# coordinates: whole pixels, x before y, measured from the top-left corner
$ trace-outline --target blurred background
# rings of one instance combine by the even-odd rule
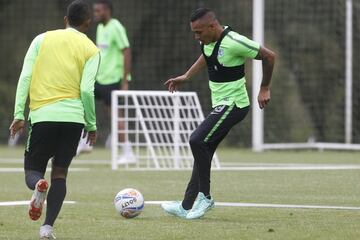
[[[345,86],[346,0],[265,0],[265,46],[275,51],[278,56],[272,82],[272,99],[270,105],[265,111],[264,143],[286,142],[307,142],[312,141],[345,143]],[[131,90],[165,90],[163,83],[169,78],[183,73],[196,60],[200,53],[199,45],[194,39],[189,26],[189,16],[196,8],[205,6],[214,10],[222,24],[231,26],[234,30],[252,39],[252,0],[186,0],[182,1],[170,0],[134,0],[130,1],[114,0],[114,17],[120,20],[127,30],[133,54],[132,71],[133,80],[130,86]],[[30,43],[35,36],[45,31],[64,27],[63,20],[69,0],[0,0],[0,51],[3,56],[0,60],[0,144],[8,144],[8,129],[13,117],[13,109],[16,87],[24,56]],[[356,0],[353,3],[353,13],[351,17],[353,22],[353,47],[352,124],[352,142],[360,144],[360,1]],[[233,130],[225,141],[225,145],[251,147],[251,113],[247,118]],[[197,92],[205,114],[211,110],[210,97],[206,71],[192,80],[183,90]],[[98,104],[99,145],[103,144],[110,130],[110,119],[105,119],[103,104]],[[251,95],[251,60],[246,65],[248,91]],[[88,33],[89,38],[95,40],[95,23]],[[24,143],[27,133],[20,138],[20,143]]]

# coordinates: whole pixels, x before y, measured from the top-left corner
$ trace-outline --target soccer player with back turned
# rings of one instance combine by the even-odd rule
[[[233,126],[242,121],[248,113],[250,103],[245,84],[245,77],[244,66],[246,58],[262,60],[263,69],[263,78],[258,98],[259,108],[264,108],[270,100],[270,83],[275,59],[275,55],[272,51],[245,37],[236,32],[232,31],[230,27],[220,25],[213,11],[205,8],[202,8],[195,11],[191,17],[191,28],[195,35],[195,39],[200,41],[202,53],[198,59],[185,74],[169,80],[165,82],[171,92],[176,91],[180,85],[187,81],[197,73],[205,68],[208,70],[213,110],[191,135],[189,143],[194,157],[194,163],[192,175],[187,187],[183,201],[166,203],[162,204],[162,208],[169,213],[182,218],[191,219],[195,219],[202,216],[214,206],[214,201],[210,194],[210,179],[211,161],[214,153],[217,147]]]
[[[40,239],[54,239],[53,226],[62,206],[66,193],[66,179],[69,166],[75,153],[83,127],[88,133],[87,141],[94,145],[96,138],[96,123],[94,99],[94,83],[100,60],[99,50],[84,33],[88,28],[91,21],[91,8],[81,0],[76,0],[67,7],[67,14],[65,18],[66,29],[50,31],[38,35],[32,42],[26,54],[16,93],[14,119],[10,127],[11,137],[24,127],[24,110],[28,95],[30,99],[29,112],[30,131],[25,153],[24,167],[25,171],[25,180],[28,187],[34,191],[29,208],[29,214],[32,221],[40,218],[45,199],[47,199],[47,208],[45,222],[40,228]],[[51,184],[47,195],[48,184],[44,177],[49,158],[52,158],[51,177]]]

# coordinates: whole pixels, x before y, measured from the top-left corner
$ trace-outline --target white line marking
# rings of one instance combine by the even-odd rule
[[[266,171],[289,170],[349,170],[360,170],[360,164],[325,164],[293,163],[262,163],[240,162],[225,162],[220,164],[223,166],[219,169],[214,168],[213,171]],[[74,165],[83,165],[87,164],[92,165],[105,164],[110,164],[110,160],[75,160],[71,163]],[[139,167],[141,168],[129,168],[125,170],[134,171],[188,171],[192,168],[175,169],[169,168],[165,168],[157,169],[153,168],[149,169]],[[23,160],[19,159],[0,159],[0,163],[5,163],[9,164],[14,163],[23,163]],[[23,172],[19,170],[20,168],[0,168],[0,172]],[[73,171],[88,171],[91,169],[85,168],[69,168]],[[15,170],[10,170],[12,169],[17,169]]]
[[[213,168],[212,171],[262,171],[285,170],[296,170],[294,171],[303,170],[354,170],[358,170],[360,169],[360,165],[307,165],[303,166],[247,166],[241,167],[237,166],[231,167],[222,167],[219,169]],[[192,170],[189,168],[176,169],[168,168],[162,168],[158,169],[154,168],[149,169],[147,168],[130,168],[125,170],[134,171],[187,171]]]
[[[303,166],[360,166],[360,163],[275,163],[277,162],[272,163],[254,162],[221,162],[221,166],[225,166],[250,167],[256,167],[254,166],[261,167],[278,167],[283,166],[281,167],[287,166],[285,167],[292,166],[290,167]]]
[[[217,206],[230,207],[243,207],[264,208],[283,208],[304,209],[322,209],[343,210],[360,210],[360,207],[340,206],[315,205],[303,205],[281,204],[274,204],[252,203],[247,203],[225,202],[215,202],[216,207]],[[28,205],[30,201],[11,201],[7,202],[0,202],[0,206],[15,206]],[[159,205],[163,203],[170,202],[168,201],[145,201],[145,204],[152,205]],[[77,202],[73,201],[64,201],[65,204],[74,204]]]
[[[0,173],[13,173],[24,172],[24,168],[0,168]],[[69,171],[74,172],[90,171],[90,169],[88,168],[69,168]],[[51,168],[47,168],[47,171],[51,171]]]
[[[211,169],[214,171],[256,171],[287,170],[356,170],[360,169],[360,165],[326,165],[322,166],[316,165],[318,166],[266,166],[260,167],[256,166],[250,167],[222,167],[219,169]]]
[[[225,202],[215,202],[215,206],[232,207],[244,207],[265,208],[285,208],[306,209],[323,209],[344,210],[360,210],[360,207],[340,206],[336,206],[316,205],[301,205],[281,204],[273,204],[253,203],[245,203]],[[159,205],[163,203],[170,202],[168,201],[145,201],[145,204],[154,205]]]
[[[0,206],[14,206],[29,205],[30,201],[11,201],[7,202],[0,202]],[[65,204],[74,204],[77,202],[73,201],[64,201]]]
[[[110,160],[84,160],[72,159],[74,160],[70,163],[73,165],[74,164],[80,164],[78,165],[87,164],[91,165],[109,164],[110,166],[111,162]],[[24,162],[24,160],[23,159],[11,158],[2,158],[4,159],[0,159],[0,164],[23,164]]]

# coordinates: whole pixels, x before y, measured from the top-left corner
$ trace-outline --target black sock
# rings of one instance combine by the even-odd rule
[[[48,193],[47,200],[47,205],[46,218],[44,224],[44,225],[48,225],[53,226],[54,223],[59,213],[63,203],[66,193],[66,180],[62,178],[58,178],[56,179],[52,179],[51,181],[51,185]]]
[[[182,207],[186,210],[190,210],[192,208],[194,201],[195,200],[183,200],[182,203]]]
[[[40,172],[32,170],[25,170],[25,179],[26,185],[27,185],[29,189],[34,190],[36,185],[36,184],[39,180],[44,178],[44,174]]]
[[[206,198],[210,200],[211,199],[211,195],[207,195]]]

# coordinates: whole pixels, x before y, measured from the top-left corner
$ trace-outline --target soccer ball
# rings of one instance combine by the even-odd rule
[[[114,200],[114,204],[117,212],[122,216],[126,218],[133,218],[139,215],[142,211],[144,207],[144,199],[142,195],[138,190],[130,188],[126,188],[117,193]]]

